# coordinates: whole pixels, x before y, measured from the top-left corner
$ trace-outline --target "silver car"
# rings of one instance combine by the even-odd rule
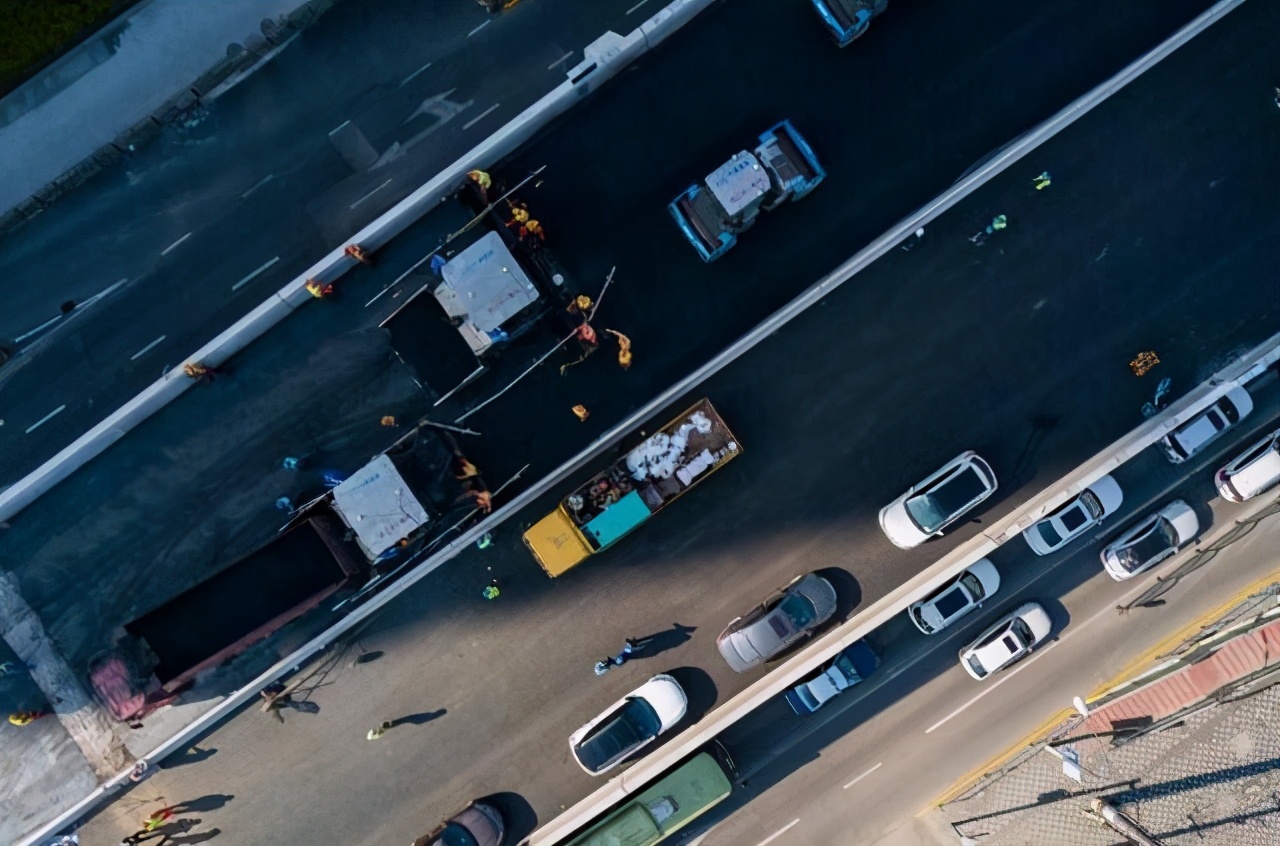
[[[717,646],[723,658],[735,672],[745,672],[777,656],[830,619],[836,610],[836,592],[828,581],[814,572],[798,577],[747,614],[732,620],[717,638]]]
[[[490,805],[478,802],[472,802],[459,813],[442,823],[432,832],[413,841],[412,846],[454,846],[454,844],[474,844],[474,846],[501,846],[505,836],[505,822],[500,812]]]
[[[1173,555],[1195,537],[1199,530],[1198,519],[1194,511],[1185,501],[1179,499],[1171,502],[1139,522],[1106,546],[1099,555],[1106,571],[1116,581],[1124,581],[1133,578]]]

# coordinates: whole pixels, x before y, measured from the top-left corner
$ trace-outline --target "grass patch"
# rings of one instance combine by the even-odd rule
[[[0,96],[7,94],[45,65],[103,25],[130,4],[119,0],[0,0]]]

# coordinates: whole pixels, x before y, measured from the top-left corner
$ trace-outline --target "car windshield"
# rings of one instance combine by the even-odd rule
[[[1062,537],[1053,525],[1051,521],[1046,520],[1037,524],[1036,529],[1046,544],[1051,548],[1055,547],[1062,542]]]
[[[816,619],[816,609],[808,599],[798,594],[789,594],[780,604],[779,608],[790,620],[795,630],[802,630]],[[785,636],[780,631],[779,636]]]
[[[430,846],[478,846],[476,839],[462,826],[454,822],[449,822],[435,839]]]
[[[969,666],[977,677],[981,678],[987,676],[987,671],[976,654],[969,654],[966,659]]]
[[[1119,552],[1117,556],[1121,565],[1128,571],[1133,572],[1165,553],[1177,547],[1177,538],[1173,527],[1167,520],[1160,518],[1148,533]]]
[[[921,607],[917,606],[910,609],[910,612],[919,627],[926,633],[932,633],[935,629],[924,619]]]
[[[1232,402],[1224,396],[1220,401],[1219,407],[1228,424],[1233,424],[1239,421],[1239,414],[1238,410]]]
[[[934,601],[935,608],[940,616],[945,620],[950,618],[962,610],[970,603],[962,588],[956,585],[939,595]]]
[[[1094,520],[1100,520],[1104,515],[1104,509],[1099,499],[1092,491],[1086,490],[1080,496],[1080,501],[1091,515]]]
[[[967,571],[959,578],[959,583],[964,586],[970,596],[972,601],[979,601],[985,598],[986,592],[977,576],[971,572]]]
[[[1035,639],[1029,625],[1023,619],[1019,618],[1013,621],[1011,627],[1013,632],[1021,642],[1024,648],[1028,648],[1033,644]]]
[[[661,726],[661,722],[655,710],[643,699],[631,697],[613,718],[602,723],[576,747],[577,757],[588,771],[597,772],[620,759],[641,744],[657,736]]]
[[[945,481],[928,492],[906,500],[906,509],[925,532],[932,533],[938,530],[948,521],[986,491],[986,484],[974,467],[966,467],[963,471]]]

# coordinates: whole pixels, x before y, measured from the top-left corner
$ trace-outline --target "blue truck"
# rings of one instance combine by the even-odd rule
[[[784,120],[760,135],[758,144],[753,151],[740,151],[700,182],[690,186],[668,205],[668,209],[686,238],[706,263],[714,261],[736,244],[738,235],[750,227],[761,211],[768,211],[785,202],[797,200],[806,195],[824,179],[826,175],[810,146],[789,121]]]
[[[873,18],[884,12],[888,4],[888,0],[810,0],[823,23],[839,47],[846,47],[866,32]]]

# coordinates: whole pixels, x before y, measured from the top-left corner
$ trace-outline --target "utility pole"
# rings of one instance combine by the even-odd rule
[[[1138,846],[1164,846],[1158,841],[1152,837],[1133,820],[1115,808],[1099,796],[1091,800],[1091,808],[1113,829],[1125,837],[1129,842]]]

